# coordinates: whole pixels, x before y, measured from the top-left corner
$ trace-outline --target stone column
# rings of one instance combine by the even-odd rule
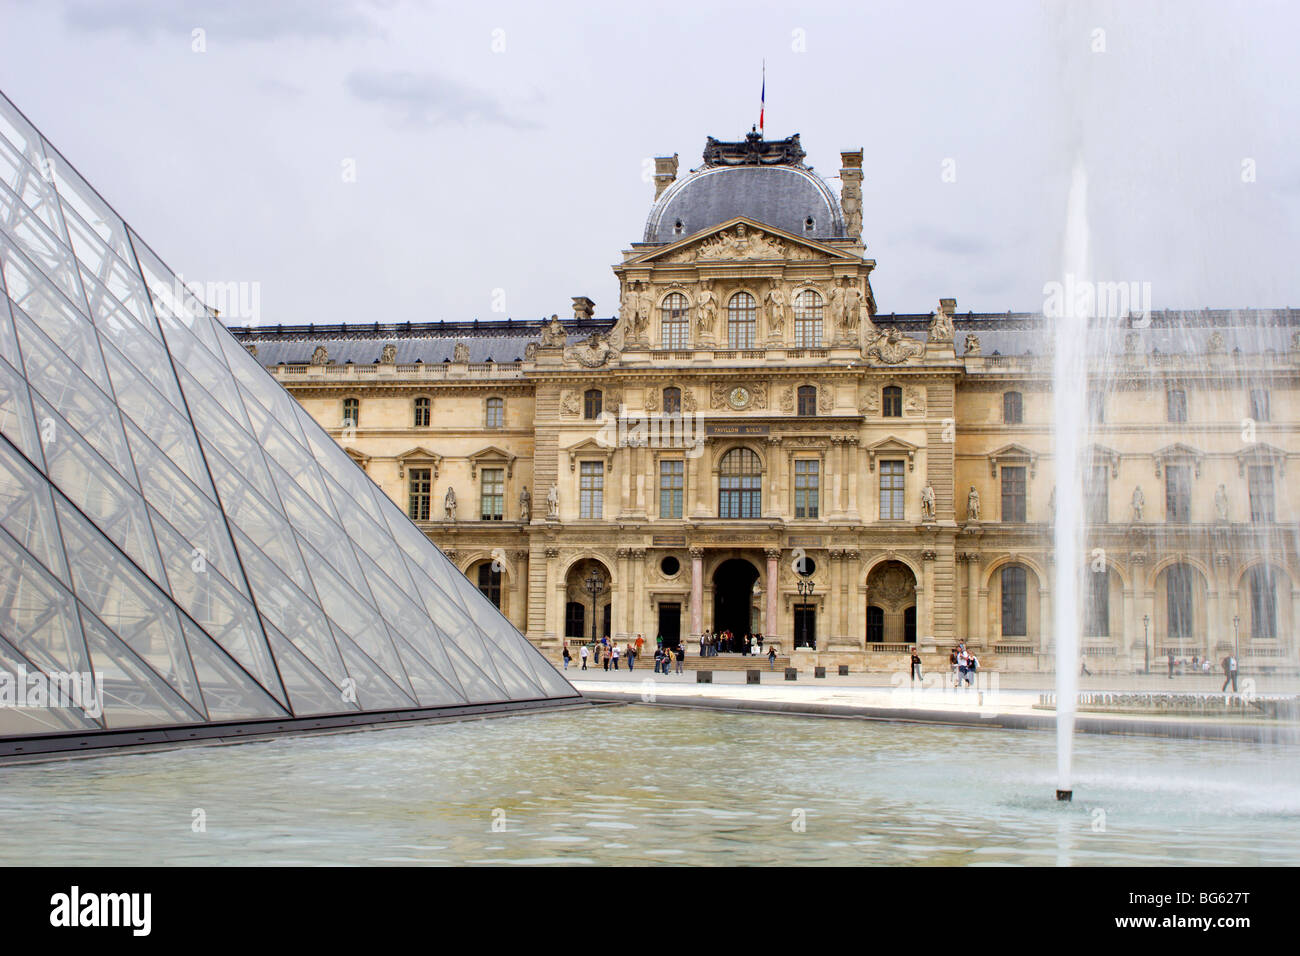
[[[858,438],[852,437],[846,439],[846,463],[848,482],[848,515],[856,521],[860,521],[858,496],[860,459]]]
[[[854,584],[859,552],[851,550],[842,551],[840,601],[840,642],[845,645],[853,645],[857,643],[852,635],[855,628],[851,625],[854,620],[853,608]]]
[[[618,602],[621,606],[615,609],[616,613],[612,614],[613,639],[625,642],[631,626],[632,592],[632,576],[629,572],[629,549],[619,548],[616,552],[620,598]],[[613,596],[611,588],[611,600]]]
[[[629,550],[629,564],[632,581],[627,589],[629,608],[627,614],[628,627],[630,636],[638,632],[645,634],[644,628],[639,624],[645,619],[647,598],[645,587],[647,574],[645,566],[646,550],[642,548],[635,548]]]
[[[549,546],[545,549],[546,563],[546,580],[547,592],[544,596],[545,604],[545,639],[562,642],[564,637],[563,599],[564,581],[557,581],[559,548]],[[559,595],[560,608],[557,614],[557,595]]]
[[[510,608],[509,617],[511,621],[521,632],[525,631],[527,625],[529,566],[529,551],[525,549],[518,549],[511,552],[513,562],[512,575],[510,579]]]
[[[703,573],[702,566],[703,548],[693,547],[690,550],[692,572],[691,587],[691,618],[692,636],[696,637],[703,632]]]
[[[764,512],[770,516],[776,517],[791,514],[789,501],[791,497],[783,486],[786,471],[780,436],[769,436],[767,440],[768,477]]]
[[[979,615],[979,581],[980,569],[979,554],[975,552],[966,552],[961,555],[962,560],[966,563],[967,569],[966,595],[967,599],[967,622],[965,639],[973,644],[979,642],[981,631]]]
[[[1039,592],[1040,604],[1040,619],[1039,654],[1047,654],[1047,647],[1052,630],[1051,594],[1046,586],[1040,586]]]
[[[767,560],[766,567],[766,613],[763,630],[765,641],[779,640],[779,634],[777,621],[778,607],[779,573],[779,559],[782,552],[778,549],[766,549],[765,554]]]
[[[925,597],[924,602],[918,602],[917,625],[917,641],[928,640],[934,637],[934,564],[938,557],[937,551],[930,549],[921,551],[923,588]]]

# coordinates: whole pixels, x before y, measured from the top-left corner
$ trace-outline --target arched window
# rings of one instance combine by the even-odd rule
[[[414,401],[413,406],[414,412],[413,423],[415,428],[426,428],[430,426],[431,414],[431,402],[429,398],[425,397],[417,397]]]
[[[1167,636],[1172,639],[1192,638],[1194,634],[1193,578],[1193,569],[1186,565],[1173,565],[1166,570]]]
[[[1003,394],[1003,418],[1005,424],[1021,424],[1023,420],[1023,401],[1021,392],[1009,391]]]
[[[1001,636],[1006,637],[1027,637],[1027,576],[1025,567],[1010,564],[1001,570]]]
[[[679,414],[681,411],[681,392],[680,388],[674,387],[668,387],[663,390],[662,397],[662,409],[665,414]]]
[[[584,394],[584,418],[590,420],[596,419],[601,415],[603,408],[603,395],[601,391],[597,389],[589,389]]]
[[[756,518],[760,516],[761,502],[761,463],[758,455],[748,448],[740,447],[727,452],[721,460],[719,467],[719,517],[724,518]]]
[[[823,298],[817,291],[810,289],[803,291],[796,296],[794,302],[794,328],[796,348],[820,348],[822,343],[823,315]]]
[[[813,386],[805,385],[797,388],[797,415],[802,416],[813,416],[817,414],[817,389]]]
[[[1254,566],[1249,573],[1249,595],[1251,614],[1251,638],[1273,639],[1277,637],[1277,606],[1275,581],[1271,569],[1266,566]]]
[[[345,398],[343,401],[343,410],[342,423],[344,428],[354,428],[359,427],[359,399],[355,398]]]
[[[501,572],[494,569],[493,564],[489,562],[480,565],[478,571],[478,588],[496,607],[500,608],[501,602]]]
[[[728,349],[751,349],[755,347],[757,318],[757,307],[755,298],[748,292],[737,292],[728,300]]]
[[[882,391],[882,413],[884,417],[902,417],[902,389],[898,386],[886,386]]]
[[[689,347],[688,301],[685,295],[679,292],[673,292],[666,296],[661,303],[661,349],[685,349]]]
[[[487,428],[502,428],[504,424],[504,399],[499,397],[491,397],[486,400],[486,417],[485,424]]]

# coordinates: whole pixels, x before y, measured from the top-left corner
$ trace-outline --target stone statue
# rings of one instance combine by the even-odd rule
[[[969,356],[981,355],[981,344],[978,336],[973,333],[968,333],[965,340],[965,354]]]
[[[1214,499],[1217,516],[1219,521],[1225,523],[1229,522],[1229,503],[1225,485],[1221,483],[1217,488]]]
[[[453,486],[449,487],[444,498],[444,508],[446,520],[452,522],[456,521],[457,501]]]
[[[1210,335],[1207,345],[1208,351],[1212,353],[1225,351],[1226,347],[1225,340],[1222,332],[1216,330]]]
[[[697,313],[696,318],[696,328],[698,333],[702,335],[712,334],[716,318],[717,298],[712,290],[710,281],[705,280],[696,296]]]
[[[548,323],[544,324],[541,333],[541,343],[543,347],[563,347],[567,341],[567,334],[557,315],[553,314]]]
[[[598,332],[593,332],[589,339],[582,344],[566,350],[566,358],[574,360],[587,367],[599,367],[603,365],[615,354],[606,338]]]
[[[548,513],[548,518],[555,519],[559,519],[559,499],[558,486],[555,482],[551,484],[547,497]]]
[[[389,343],[385,344],[381,352],[380,364],[395,364],[397,348],[395,344]]]
[[[310,360],[310,364],[314,366],[324,366],[330,364],[327,348],[322,345],[315,348]]]
[[[768,314],[768,328],[770,333],[778,335],[782,333],[785,319],[786,302],[785,295],[779,286],[774,283],[767,296],[769,305]]]
[[[519,505],[520,521],[527,522],[531,520],[531,496],[526,485],[522,489],[519,496]]]
[[[1143,517],[1145,502],[1145,498],[1141,486],[1136,486],[1132,498],[1131,505],[1133,513],[1133,522],[1138,523],[1143,522]]]
[[[935,314],[929,326],[928,342],[939,344],[948,344],[953,342],[955,332],[952,315],[947,309],[952,307],[947,303],[954,301],[940,302],[940,308]]]
[[[464,364],[469,362],[470,358],[469,348],[467,344],[463,342],[457,342],[454,347],[453,362]]]
[[[968,494],[967,513],[967,517],[969,521],[976,522],[980,520],[980,497],[976,488],[972,485]]]
[[[1049,496],[1048,508],[1051,522],[1054,524],[1056,515],[1056,498],[1057,490],[1054,485]]]
[[[935,520],[935,493],[933,487],[928,484],[922,490],[921,497],[923,520],[930,521]]]
[[[862,294],[855,281],[847,277],[844,281],[844,288],[842,306],[842,314],[840,318],[840,329],[846,332],[853,331],[858,328],[862,306]]]

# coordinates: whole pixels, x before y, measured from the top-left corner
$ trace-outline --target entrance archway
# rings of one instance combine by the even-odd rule
[[[916,578],[910,567],[898,560],[886,560],[872,569],[867,580],[867,596],[866,639],[868,643],[910,643],[915,642]]]
[[[729,630],[735,638],[742,638],[754,630],[751,618],[754,586],[760,576],[757,568],[747,560],[732,557],[719,565],[713,576],[713,629],[718,634]]]
[[[611,629],[612,593],[612,577],[607,567],[598,559],[588,558],[575,563],[569,570],[565,580],[565,638],[571,640],[577,640],[584,643],[599,639],[607,635],[614,639]],[[600,589],[594,599],[586,584],[594,570]]]

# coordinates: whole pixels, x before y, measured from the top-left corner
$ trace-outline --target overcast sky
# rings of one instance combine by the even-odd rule
[[[653,195],[647,159],[677,152],[684,172],[698,165],[706,135],[738,139],[757,120],[761,62],[766,58],[768,137],[801,133],[810,163],[838,189],[839,150],[865,148],[864,229],[880,311],[930,311],[941,297],[956,297],[959,311],[1039,310],[1045,282],[1059,276],[1067,188],[1076,160],[1087,170],[1094,279],[1150,282],[1156,308],[1300,306],[1300,152],[1297,148],[1300,89],[1294,62],[1300,5],[1284,2],[1040,2],[646,3],[437,3],[408,0],[0,0],[0,87],[185,280],[260,282],[260,321],[269,324],[497,318],[570,314],[570,296],[588,294],[602,316],[616,309],[617,286],[609,268],[641,233]]]

